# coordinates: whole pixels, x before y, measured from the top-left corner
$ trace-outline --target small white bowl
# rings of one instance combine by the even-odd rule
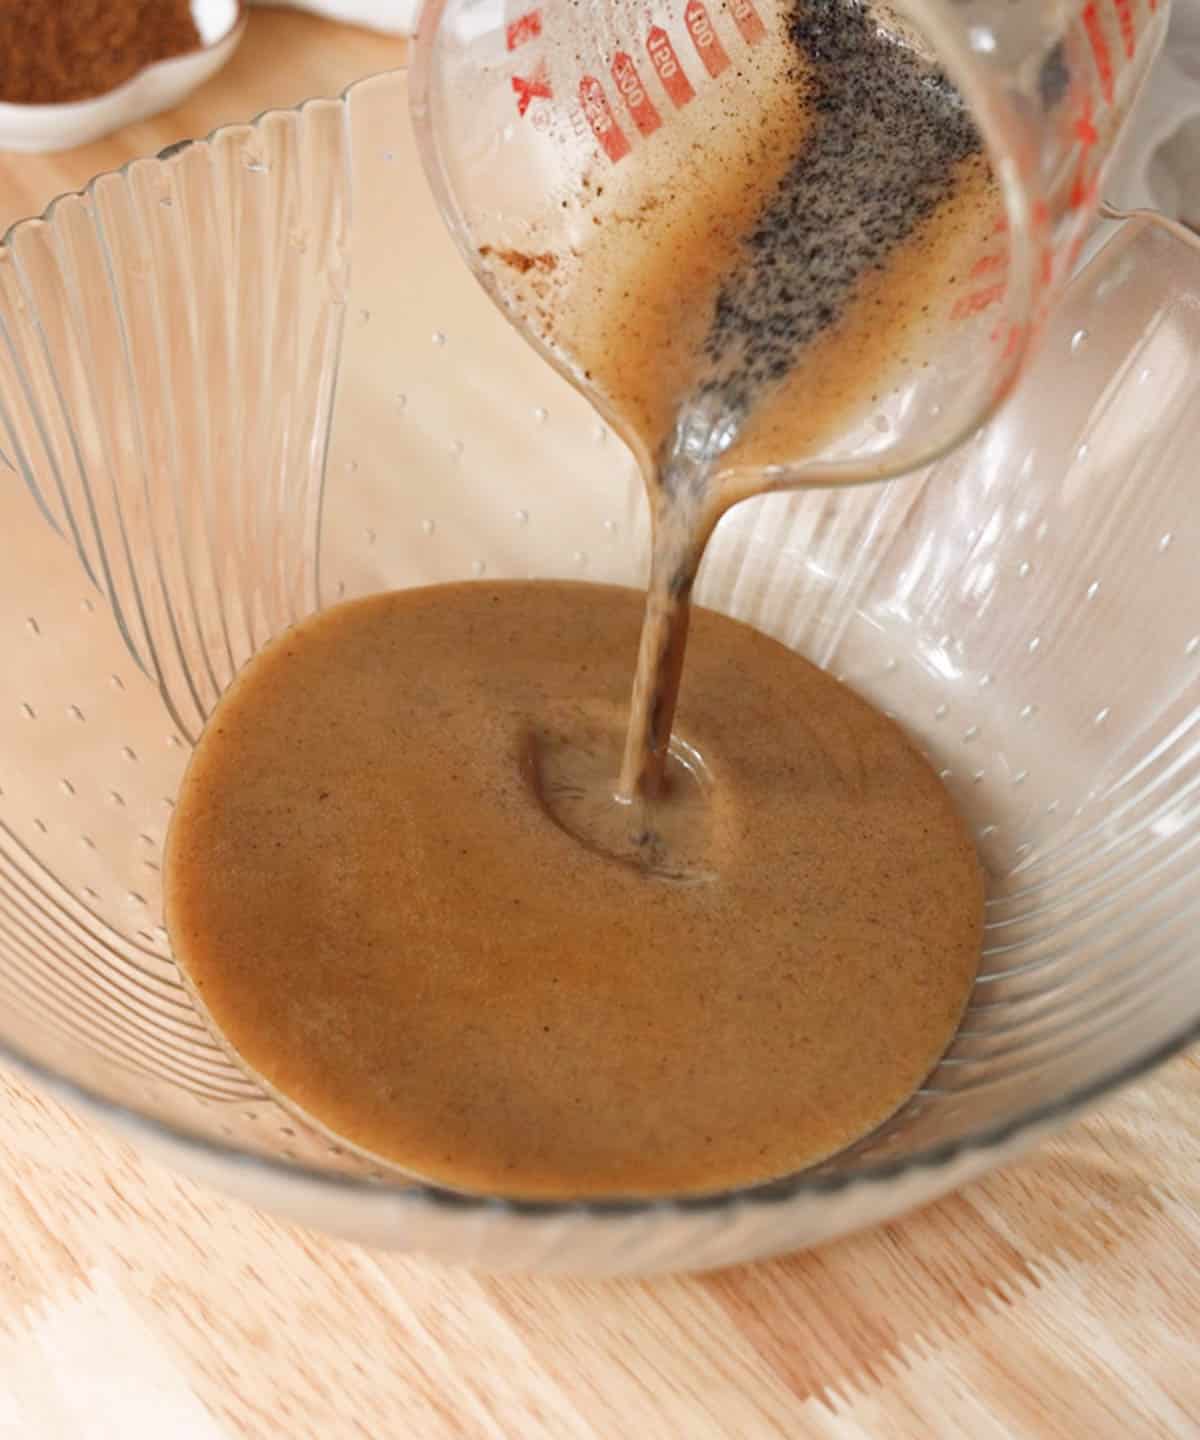
[[[119,87],[91,99],[61,104],[24,104],[0,102],[0,150],[32,153],[65,150],[89,143],[125,125],[132,124],[177,104],[229,61],[241,38],[246,24],[232,0],[193,0],[193,9],[203,48],[150,64]]]

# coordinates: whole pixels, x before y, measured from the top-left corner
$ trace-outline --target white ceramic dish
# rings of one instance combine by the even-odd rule
[[[236,0],[193,0],[193,14],[204,48],[149,65],[114,90],[88,100],[62,104],[17,104],[0,102],[0,150],[34,153],[65,150],[89,143],[125,125],[132,124],[180,103],[186,96],[218,71],[230,59],[244,32],[245,20],[240,18]]]

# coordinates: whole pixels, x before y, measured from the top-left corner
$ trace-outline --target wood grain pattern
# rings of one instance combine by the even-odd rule
[[[493,1279],[353,1247],[293,1229],[184,1182],[12,1078],[0,1078],[0,1429],[1,1440],[278,1440],[395,1440],[623,1440],[896,1439],[971,1436],[973,1440],[1200,1436],[1200,1369],[1194,1358],[1200,1299],[1200,1061],[1184,1056],[1022,1164],[902,1222],[807,1255],[709,1276],[612,1283]],[[132,157],[267,107],[337,90],[357,76],[398,63],[400,43],[288,12],[254,11],[246,41],[232,65],[179,110],[76,153],[39,159],[0,157],[0,222],[38,211],[55,194]]]
[[[304,1437],[520,1437],[525,1440],[697,1437],[1192,1436],[1200,1433],[1200,1379],[1192,1358],[1200,1295],[1200,1062],[1185,1056],[1024,1163],[904,1221],[809,1254],[707,1276],[609,1283],[483,1277],[389,1254],[374,1254],[296,1230],[188,1184],[10,1079],[0,1094],[0,1434],[52,1440],[89,1436]]]

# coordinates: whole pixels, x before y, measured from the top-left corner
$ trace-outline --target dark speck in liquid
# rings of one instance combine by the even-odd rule
[[[798,0],[791,13],[787,37],[804,64],[805,101],[814,120],[797,157],[744,241],[746,258],[720,289],[703,351],[714,372],[701,384],[700,397],[736,422],[747,414],[762,390],[786,378],[802,349],[835,323],[863,276],[883,266],[890,255],[953,192],[959,163],[981,150],[980,136],[959,96],[942,73],[882,32],[864,7],[853,0]]]

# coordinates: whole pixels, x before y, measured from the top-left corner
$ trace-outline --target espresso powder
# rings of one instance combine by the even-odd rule
[[[865,277],[884,268],[890,256],[955,192],[961,162],[982,151],[980,136],[961,98],[943,73],[885,33],[861,0],[797,0],[790,14],[786,33],[800,63],[797,80],[812,122],[801,149],[743,243],[744,259],[720,290],[704,350],[713,371],[699,389],[707,409],[715,404],[736,425],[763,390],[787,377],[802,350],[839,320],[847,303]]]
[[[117,88],[150,64],[201,48],[201,40],[193,19],[189,0],[6,0],[0,11],[0,100],[11,103],[52,104],[87,100]]]

